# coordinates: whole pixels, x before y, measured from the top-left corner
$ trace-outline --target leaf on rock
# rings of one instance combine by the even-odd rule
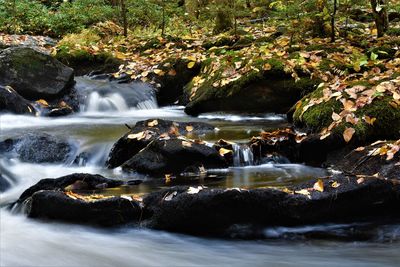
[[[344,132],[343,133],[344,140],[345,140],[347,144],[352,138],[355,132],[355,129],[350,127],[351,128],[346,128]]]
[[[165,201],[170,201],[176,196],[178,192],[176,191],[175,191],[171,193],[166,195],[163,199]]]
[[[317,191],[322,192],[324,191],[324,184],[322,180],[323,179],[318,179],[316,183],[313,185],[313,189]]]
[[[219,154],[222,156],[227,155],[225,154],[233,153],[233,151],[228,149],[222,148],[219,149]]]
[[[188,125],[185,127],[187,132],[192,132],[194,129],[194,127],[190,125]]]
[[[187,64],[187,68],[191,69],[195,66],[196,62],[194,61],[192,61]]]
[[[188,194],[196,194],[200,192],[202,189],[203,191],[203,187],[201,186],[196,187],[198,188],[194,187],[189,187],[189,189],[187,191]]]
[[[182,141],[182,146],[187,147],[192,147],[192,143],[187,141]]]
[[[154,120],[147,123],[149,124],[146,124],[150,127],[153,127],[157,125],[158,125],[158,120]]]
[[[332,188],[338,188],[341,184],[336,181],[334,181],[331,185]]]

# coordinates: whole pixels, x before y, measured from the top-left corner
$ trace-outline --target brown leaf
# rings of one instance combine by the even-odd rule
[[[182,146],[187,147],[192,147],[192,143],[187,141],[182,141]]]
[[[316,183],[313,185],[313,189],[317,191],[322,192],[324,191],[324,184],[322,180],[323,179],[318,179]]]
[[[355,133],[355,129],[350,127],[351,128],[346,128],[344,132],[343,133],[344,140],[348,143],[352,138],[354,133]]]

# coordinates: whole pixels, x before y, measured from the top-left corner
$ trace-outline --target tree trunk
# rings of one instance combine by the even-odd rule
[[[126,38],[127,36],[128,25],[127,20],[127,14],[126,14],[127,12],[125,2],[125,0],[121,0],[121,9],[123,24],[123,34]]]
[[[331,17],[331,41],[332,43],[335,42],[335,17],[337,10],[337,0],[334,0],[333,7],[333,11]]]
[[[388,19],[387,6],[387,0],[371,0],[371,5],[374,17],[377,30],[377,35],[378,37],[382,37],[387,30],[389,25]]]

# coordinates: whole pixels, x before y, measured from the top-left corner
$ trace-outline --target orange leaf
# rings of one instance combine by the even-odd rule
[[[350,127],[351,128],[346,128],[344,132],[343,131],[343,136],[345,141],[348,142],[352,139],[354,132],[355,134],[355,129]]]

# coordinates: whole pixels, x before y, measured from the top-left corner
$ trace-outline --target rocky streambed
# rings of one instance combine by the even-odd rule
[[[184,107],[176,106],[158,107],[156,91],[149,85],[109,80],[107,76],[75,78],[73,83],[66,79],[67,89],[61,88],[57,96],[43,95],[32,97],[19,89],[18,79],[22,76],[21,72],[12,72],[19,74],[14,77],[4,76],[2,106],[0,143],[0,171],[2,242],[2,265],[41,264],[40,250],[46,248],[53,252],[49,263],[63,265],[58,254],[68,257],[64,264],[86,264],[89,257],[74,252],[78,247],[73,240],[57,248],[49,246],[50,239],[76,238],[88,254],[105,260],[95,260],[100,266],[120,264],[125,265],[132,259],[139,259],[142,249],[160,250],[161,257],[169,258],[180,253],[179,245],[159,245],[179,242],[197,252],[187,252],[175,259],[177,264],[189,265],[191,256],[211,264],[244,263],[233,254],[228,258],[223,256],[242,249],[244,257],[256,257],[248,262],[258,263],[272,261],[276,255],[294,254],[301,259],[300,254],[308,255],[316,263],[327,262],[323,258],[341,254],[340,248],[336,253],[326,253],[329,248],[345,245],[344,240],[362,242],[350,246],[348,255],[341,259],[345,264],[359,259],[357,249],[386,254],[386,261],[374,261],[382,265],[395,263],[398,256],[395,252],[399,237],[400,171],[399,154],[393,153],[398,145],[395,141],[365,142],[358,140],[347,144],[340,135],[332,134],[324,138],[312,134],[306,135],[293,129],[285,115],[261,114],[208,113],[193,117],[184,114]],[[101,254],[102,249],[88,240],[113,243],[125,255],[121,261]],[[18,258],[19,252],[10,252],[21,245],[29,256],[30,262]],[[298,241],[305,239],[313,243],[296,253]],[[149,257],[149,261],[142,260],[144,265],[155,265],[158,261]],[[131,254],[131,241],[142,248]],[[33,225],[49,238],[34,234]],[[375,263],[367,252],[363,259]],[[31,239],[15,233],[17,228]],[[243,243],[242,239],[265,240]],[[198,236],[219,238],[216,242]],[[182,236],[175,233],[191,234],[197,238]],[[316,249],[322,254],[316,256]]]

